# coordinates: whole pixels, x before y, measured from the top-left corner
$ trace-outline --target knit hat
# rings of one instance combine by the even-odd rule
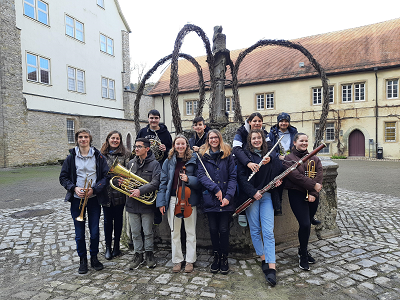
[[[287,120],[290,124],[290,115],[284,112],[280,113],[277,117],[277,121],[278,123],[282,121],[283,120]]]

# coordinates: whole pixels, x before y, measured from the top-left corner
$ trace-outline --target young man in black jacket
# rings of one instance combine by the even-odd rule
[[[87,252],[85,238],[85,213],[87,210],[90,236],[90,251],[91,267],[97,270],[103,269],[103,264],[98,261],[97,255],[99,251],[99,222],[101,211],[101,207],[99,203],[108,197],[106,190],[107,180],[107,174],[109,169],[105,158],[97,149],[91,146],[92,138],[89,130],[82,128],[75,133],[76,147],[70,150],[70,154],[64,162],[62,168],[59,179],[60,183],[67,191],[65,201],[71,202],[71,213],[74,223],[77,252],[80,258],[80,264],[78,272],[83,275],[88,272]],[[87,202],[86,207],[82,208],[82,200],[87,196]],[[77,219],[83,209],[83,220]]]

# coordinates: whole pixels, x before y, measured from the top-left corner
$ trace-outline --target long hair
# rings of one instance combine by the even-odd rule
[[[183,161],[189,161],[189,160],[192,156],[193,152],[190,148],[189,142],[187,138],[184,135],[180,134],[179,134],[175,136],[175,137],[172,144],[172,148],[170,150],[168,155],[168,159],[170,159],[174,156],[175,152],[178,156],[178,152],[175,149],[175,143],[177,139],[181,138],[185,140],[186,142],[186,149],[184,153]]]
[[[107,135],[106,140],[103,144],[100,150],[100,152],[104,155],[109,154],[111,147],[109,141],[110,137],[114,134],[118,134],[120,138],[120,143],[118,147],[116,148],[114,153],[117,154],[125,155],[127,151],[123,144],[122,135],[119,131],[113,130],[115,131],[112,131]]]
[[[247,149],[253,153],[255,148],[251,145],[251,138],[253,133],[256,133],[260,135],[262,140],[261,152],[263,157],[268,151],[268,145],[266,141],[266,138],[264,134],[263,130],[259,129],[251,129],[249,133],[247,139]]]
[[[209,152],[211,147],[209,143],[209,137],[211,133],[213,133],[217,135],[219,139],[219,143],[220,151],[224,152],[223,153],[223,155],[221,158],[223,159],[227,157],[231,154],[231,148],[228,144],[224,143],[221,133],[217,130],[215,129],[211,129],[208,133],[205,142],[205,144],[201,146],[199,152],[201,156],[204,156],[205,153],[210,154]]]
[[[254,118],[255,117],[257,116],[258,117],[263,121],[263,119],[262,115],[258,112],[255,112],[251,114],[247,119],[248,123],[250,123]]]

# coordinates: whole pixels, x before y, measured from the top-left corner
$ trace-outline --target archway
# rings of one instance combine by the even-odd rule
[[[365,156],[365,137],[363,133],[360,130],[356,129],[349,135],[348,146],[349,144],[349,156]]]

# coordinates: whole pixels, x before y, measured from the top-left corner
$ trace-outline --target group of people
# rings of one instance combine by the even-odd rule
[[[129,268],[135,269],[145,264],[149,268],[155,268],[153,224],[160,224],[165,214],[171,231],[171,240],[173,272],[192,272],[196,261],[196,232],[197,210],[198,205],[207,216],[213,253],[213,260],[209,270],[214,273],[228,274],[230,222],[237,207],[250,197],[256,200],[238,219],[240,226],[249,226],[253,245],[262,262],[262,270],[268,283],[274,287],[276,283],[274,216],[282,214],[282,192],[284,187],[288,189],[290,206],[299,223],[299,268],[309,271],[309,264],[316,262],[307,250],[311,224],[318,222],[314,217],[319,203],[318,194],[322,187],[322,166],[317,156],[310,157],[315,167],[316,176],[310,177],[302,165],[291,173],[283,181],[277,180],[275,188],[266,192],[261,192],[262,188],[291,165],[308,153],[308,136],[290,125],[290,116],[285,113],[280,113],[275,124],[268,133],[262,128],[263,118],[258,112],[251,114],[235,135],[232,148],[224,142],[220,131],[206,127],[203,117],[196,117],[193,121],[194,136],[188,140],[184,135],[179,134],[172,140],[166,126],[160,122],[160,113],[156,110],[151,110],[148,115],[149,124],[138,133],[134,147],[134,156],[124,147],[121,134],[117,131],[110,132],[100,151],[91,146],[92,138],[88,129],[81,129],[76,132],[76,146],[64,162],[60,176],[60,182],[67,190],[65,201],[71,202],[71,214],[74,222],[77,250],[80,260],[79,273],[88,273],[88,264],[85,237],[85,222],[76,219],[82,211],[87,210],[90,238],[90,260],[92,269],[101,270],[104,266],[98,259],[100,206],[103,206],[105,246],[105,259],[109,260],[121,254],[120,245],[124,207],[127,213],[131,238],[135,254]],[[107,173],[115,161],[143,180],[142,184],[128,188],[125,194],[111,187],[109,182],[112,175]],[[186,251],[183,255],[181,239],[182,226],[186,236]],[[158,193],[150,203],[143,201],[141,197]],[[124,186],[124,179],[113,180],[113,186]],[[282,135],[283,137],[274,151],[266,155]],[[82,209],[81,202],[87,200],[86,207]]]

